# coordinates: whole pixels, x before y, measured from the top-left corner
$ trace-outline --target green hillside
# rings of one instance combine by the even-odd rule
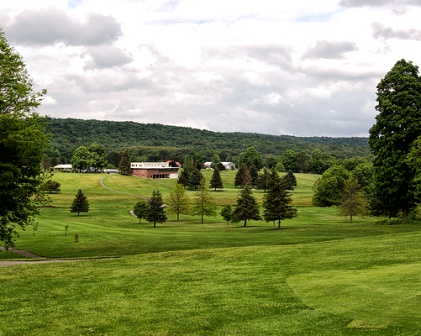
[[[214,153],[218,153],[223,161],[234,161],[236,156],[250,146],[254,146],[259,153],[264,157],[269,155],[280,156],[288,149],[301,152],[311,153],[315,148],[330,153],[337,158],[347,158],[355,156],[368,156],[370,152],[366,138],[299,137],[282,135],[278,136],[252,133],[223,133],[184,127],[169,126],[160,124],[145,124],[127,121],[123,122],[74,119],[53,119],[48,119],[47,131],[52,134],[52,147],[48,154],[52,157],[61,158],[61,161],[69,161],[74,150],[81,145],[87,146],[94,142],[104,145],[109,152],[121,152],[122,148],[135,147],[144,149],[157,160],[168,157],[181,161],[186,154],[193,151],[200,153],[205,158],[211,159]]]

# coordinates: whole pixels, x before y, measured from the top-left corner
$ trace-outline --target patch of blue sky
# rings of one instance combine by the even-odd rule
[[[72,9],[78,6],[83,0],[69,0],[67,4],[70,9]]]
[[[296,21],[301,22],[324,22],[329,21],[329,19],[340,11],[340,10],[337,11],[321,13],[313,15],[306,15],[296,18]]]

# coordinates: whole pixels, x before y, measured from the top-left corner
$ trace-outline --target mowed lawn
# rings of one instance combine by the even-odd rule
[[[293,197],[299,213],[296,219],[282,221],[282,230],[277,230],[272,223],[251,221],[248,227],[224,223],[221,217],[206,217],[203,225],[199,218],[183,214],[178,223],[173,216],[156,228],[142,219],[142,224],[128,212],[139,198],[150,196],[153,190],[159,189],[165,197],[175,185],[175,180],[159,180],[151,181],[117,175],[57,174],[53,178],[62,184],[61,194],[51,196],[53,202],[50,207],[42,209],[37,232],[29,228],[17,240],[17,248],[25,249],[45,257],[77,258],[67,263],[29,264],[0,268],[0,335],[421,335],[421,224],[377,225],[375,217],[356,218],[351,224],[347,218],[339,216],[336,208],[316,208],[311,206],[312,185],[318,176],[297,174],[298,184]],[[233,185],[234,172],[223,172],[225,190],[212,192],[219,205],[235,203],[238,192]],[[87,194],[91,207],[89,213],[77,216],[69,212],[69,207],[79,187]],[[0,259],[16,259],[12,254],[1,251]],[[253,191],[260,201],[264,193]],[[77,232],[79,243],[73,239]]]

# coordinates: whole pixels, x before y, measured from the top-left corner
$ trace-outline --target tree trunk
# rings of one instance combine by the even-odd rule
[[[242,226],[246,227],[247,223],[247,219],[244,220],[244,225]]]
[[[278,229],[282,228],[281,227],[281,221],[279,218],[278,223]]]

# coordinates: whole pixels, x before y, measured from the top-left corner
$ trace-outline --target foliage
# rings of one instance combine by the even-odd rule
[[[118,168],[120,172],[120,174],[125,175],[130,175],[131,173],[131,160],[130,151],[126,148],[123,153],[119,162]]]
[[[38,211],[36,201],[42,182],[42,170],[43,154],[47,146],[49,139],[45,132],[45,120],[33,111],[40,105],[42,97],[47,91],[33,92],[33,83],[29,76],[22,58],[8,43],[2,30],[0,30],[0,239],[7,248],[14,246],[13,237],[17,235],[17,228],[24,228],[32,223]]]
[[[211,167],[211,168],[216,169],[214,168],[219,168],[220,164],[221,164],[221,160],[219,155],[216,153],[212,156]]]
[[[221,177],[219,168],[215,168],[213,171],[212,177],[210,181],[210,188],[214,188],[215,192],[217,188],[222,189],[223,189],[223,181]]]
[[[395,64],[377,86],[377,104],[376,109],[379,113],[376,117],[376,122],[370,130],[369,144],[375,156],[373,162],[374,166],[376,194],[380,203],[384,206],[389,216],[395,216],[401,211],[406,218],[410,210],[414,207],[417,201],[416,188],[412,182],[416,172],[408,165],[407,158],[413,143],[421,134],[421,78],[418,73],[418,67],[403,59]]]
[[[217,206],[215,201],[211,195],[210,195],[208,190],[206,186],[206,180],[203,178],[201,181],[199,190],[195,193],[192,205],[192,212],[191,210],[192,215],[197,215],[201,216],[201,223],[205,222],[204,221],[204,216],[214,216],[218,213],[216,212]]]
[[[87,197],[82,191],[83,190],[79,189],[72,203],[70,208],[70,212],[77,213],[78,217],[79,216],[81,212],[88,212],[89,210],[89,203]]]
[[[342,195],[345,183],[349,176],[349,172],[341,165],[335,165],[330,168],[323,173],[322,177],[317,180],[314,186],[313,205],[317,206],[326,207],[337,205],[341,202]]]
[[[321,150],[317,149],[312,152],[309,160],[308,167],[310,173],[318,174],[322,174],[335,163],[335,159],[334,158],[330,153],[326,152],[322,152]]]
[[[88,148],[88,150],[90,154],[91,162],[91,166],[96,170],[94,171],[98,171],[98,169],[104,168],[107,164],[108,163],[107,159],[107,155],[104,146],[97,143],[92,143]]]
[[[237,171],[235,176],[234,185],[236,187],[243,187],[247,184],[252,184],[252,177],[249,169],[247,165],[242,165]]]
[[[179,221],[179,215],[183,213],[188,213],[190,202],[189,197],[186,195],[184,187],[181,184],[177,183],[173,190],[170,192],[166,201],[168,208],[167,212],[170,214],[176,214],[177,218],[177,221]]]
[[[289,190],[294,190],[294,189],[297,185],[297,180],[293,172],[292,171],[288,171],[286,175],[283,176],[282,180],[284,181],[286,189]]]
[[[261,173],[259,175],[256,184],[256,188],[262,190],[266,190],[268,187],[269,179],[270,175],[269,173],[269,169],[265,167]]]
[[[231,205],[227,204],[223,206],[220,212],[220,214],[224,220],[228,223],[231,222],[233,214],[233,211]]]
[[[89,168],[91,164],[91,155],[87,147],[85,146],[80,146],[75,150],[71,159],[71,163],[73,167],[74,168],[79,170],[79,172],[89,169]]]
[[[148,202],[148,208],[146,212],[145,219],[153,224],[155,228],[157,222],[162,223],[167,221],[167,216],[166,216],[164,208],[165,206],[163,202],[162,196],[159,190],[154,190],[151,197]]]
[[[291,194],[287,191],[291,188],[291,183],[289,179],[280,178],[278,173],[275,169],[271,169],[268,187],[263,198],[263,205],[264,209],[263,216],[266,222],[274,221],[278,221],[278,230],[281,226],[281,220],[288,219],[295,217],[297,213],[296,209],[291,207],[290,205],[292,201]]]
[[[60,183],[56,181],[54,181],[50,179],[43,183],[41,187],[41,190],[45,191],[51,194],[52,193],[59,193],[60,191]]]
[[[237,223],[243,221],[243,226],[246,227],[248,220],[261,220],[259,208],[255,197],[253,196],[250,183],[246,183],[244,187],[241,190],[237,199],[236,205],[233,212],[232,217],[232,222]]]
[[[141,219],[144,218],[148,209],[148,203],[144,200],[139,200],[135,205],[133,209],[133,214],[139,219],[139,223],[141,223]]]
[[[351,176],[348,179],[345,184],[341,202],[339,206],[341,215],[348,216],[350,217],[350,221],[352,222],[354,216],[359,215],[365,215],[367,212],[367,200],[364,193],[361,190],[361,188],[356,178]]]
[[[253,145],[249,147],[243,152],[238,155],[238,166],[240,167],[244,165],[248,166],[250,170],[251,166],[253,166],[259,171],[262,167],[262,159],[260,155]]]

